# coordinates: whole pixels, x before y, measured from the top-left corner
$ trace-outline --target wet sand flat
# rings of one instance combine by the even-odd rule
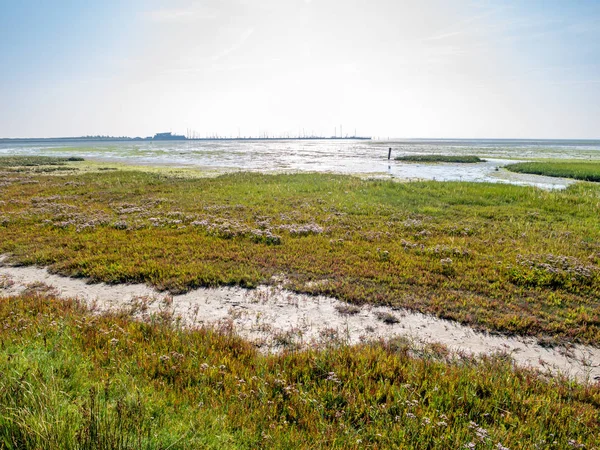
[[[365,340],[403,336],[420,343],[442,343],[452,351],[476,355],[502,352],[510,355],[518,365],[532,367],[551,374],[561,373],[582,381],[600,380],[600,349],[589,346],[577,345],[549,347],[541,345],[533,338],[509,337],[478,332],[469,327],[423,314],[383,307],[368,306],[356,307],[332,298],[299,294],[272,286],[262,286],[252,290],[235,287],[197,289],[182,295],[169,295],[142,284],[90,284],[84,279],[74,279],[51,274],[45,268],[8,266],[0,260],[0,296],[17,295],[28,290],[43,292],[65,298],[79,299],[98,312],[129,310],[141,319],[149,319],[154,314],[170,314],[187,327],[212,326],[235,333],[251,341],[264,351],[324,345],[330,342],[352,344]]]

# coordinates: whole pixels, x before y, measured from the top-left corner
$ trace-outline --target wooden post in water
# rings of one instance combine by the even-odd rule
[[[391,154],[392,148],[389,148],[388,155],[388,160],[392,159],[391,158]]]

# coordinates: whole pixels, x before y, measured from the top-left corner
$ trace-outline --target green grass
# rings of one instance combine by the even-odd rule
[[[84,158],[74,157],[57,157],[35,156],[4,156],[0,158],[0,168],[15,167],[24,167],[47,166],[65,165],[68,162],[75,162],[84,161]]]
[[[201,178],[217,176],[229,172],[225,169],[219,168],[169,166],[133,165],[135,164],[114,161],[90,160],[78,157],[69,157],[7,156],[0,156],[0,172],[10,172],[49,173],[58,175],[62,172],[96,173],[106,171],[113,171],[118,170],[123,172],[132,171],[139,171],[147,173],[155,173],[165,176],[180,178]],[[56,150],[62,152],[73,152],[86,149],[70,148],[57,148]]]
[[[433,163],[437,162],[458,163],[476,163],[483,162],[486,161],[476,156],[470,156],[466,155],[462,156],[456,155],[405,155],[394,158],[398,161],[411,162],[418,162]]]
[[[0,449],[161,449],[229,448],[447,449],[476,448],[487,449],[532,449],[599,448],[600,385],[581,385],[562,379],[544,379],[525,369],[515,369],[508,358],[500,356],[483,358],[451,357],[443,347],[433,346],[419,351],[403,340],[367,343],[354,347],[332,345],[323,349],[264,356],[234,336],[205,329],[191,331],[178,328],[166,316],[157,316],[147,323],[133,320],[126,314],[95,316],[74,302],[31,294],[0,300]]]
[[[504,167],[513,172],[533,174],[555,177],[571,178],[579,180],[594,182],[600,182],[600,162],[556,162],[526,162],[508,165]]]
[[[233,285],[252,287],[284,276],[287,288],[300,292],[329,295],[357,304],[384,304],[432,314],[488,330],[600,345],[600,187],[583,183],[552,193],[529,187],[495,184],[373,181],[327,174],[270,175],[239,173],[204,179],[184,179],[143,172],[106,171],[99,173],[60,174],[4,173],[0,181],[0,253],[11,254],[14,262],[47,266],[55,273],[111,283],[142,282],[176,293],[202,286]]]
[[[72,163],[84,161],[84,158],[74,157],[57,157],[35,156],[4,156],[0,158],[0,172],[11,173],[25,172],[32,173],[60,173],[78,171],[79,168],[71,166]]]

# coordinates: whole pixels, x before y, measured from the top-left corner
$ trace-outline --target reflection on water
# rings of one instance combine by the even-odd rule
[[[499,168],[515,159],[550,158],[600,160],[600,141],[539,141],[507,140],[431,140],[363,141],[316,140],[312,141],[209,141],[137,142],[131,141],[111,142],[69,141],[46,143],[0,143],[0,155],[81,156],[88,159],[127,161],[139,164],[191,166],[237,170],[283,171],[311,171],[359,174],[407,179],[453,180],[503,182],[534,185],[547,188],[564,187],[569,181],[559,179],[509,173]],[[475,164],[417,164],[397,162],[393,160],[395,156],[407,154],[430,154],[475,155],[486,158],[486,162]],[[390,146],[392,149],[392,160],[387,159]]]

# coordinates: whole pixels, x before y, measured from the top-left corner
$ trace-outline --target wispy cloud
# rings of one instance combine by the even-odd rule
[[[587,85],[592,84],[590,85],[600,84],[600,79],[585,79],[583,80],[568,80],[553,82],[548,83],[548,84],[553,85]]]
[[[207,66],[204,61],[200,61],[198,65],[183,67],[172,67],[166,68],[160,72],[161,75],[168,76],[195,76],[200,73],[215,72],[221,72],[243,71],[270,68],[283,60],[279,58],[272,58],[270,59],[262,60],[259,62],[232,64],[218,62]]]
[[[425,41],[431,41],[442,40],[444,39],[453,37],[464,34],[464,30],[458,30],[460,31],[455,31],[438,34],[422,39]]]
[[[161,9],[143,12],[143,16],[148,20],[154,22],[179,22],[201,20],[215,20],[218,16],[216,11],[203,8],[192,7],[194,8],[166,9]]]
[[[234,44],[213,56],[212,59],[213,61],[217,61],[223,58],[241,48],[254,32],[256,28],[249,28],[242,33],[239,38]]]
[[[571,24],[565,28],[565,31],[572,33],[583,34],[597,34],[600,30],[600,20],[593,20],[591,21],[587,21],[575,23]]]
[[[219,72],[244,71],[262,69],[269,69],[273,67],[278,63],[283,60],[279,58],[271,58],[260,62],[256,62],[243,64],[215,64],[209,68],[212,71]]]
[[[469,29],[469,25],[476,23],[497,13],[506,8],[500,7],[486,11],[486,12],[468,17],[453,24],[440,30],[435,34],[423,39],[423,41],[435,41],[455,37],[466,33]]]

